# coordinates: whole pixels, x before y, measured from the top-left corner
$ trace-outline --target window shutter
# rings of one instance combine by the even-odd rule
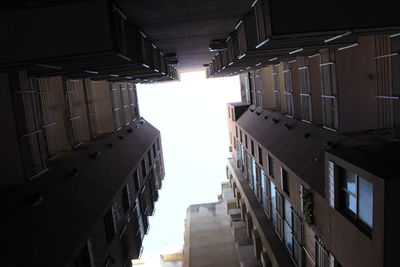
[[[329,205],[333,208],[335,208],[335,167],[333,162],[329,160],[328,165],[328,187],[329,193],[328,191],[329,199]]]

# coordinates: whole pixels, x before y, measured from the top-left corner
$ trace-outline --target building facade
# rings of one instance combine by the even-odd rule
[[[228,104],[229,135],[232,158],[228,164],[227,173],[241,209],[249,218],[247,223],[259,233],[261,243],[258,254],[265,266],[396,266],[393,239],[400,234],[391,224],[399,219],[389,212],[396,196],[392,191],[396,186],[395,174],[398,145],[397,109],[398,101],[393,85],[397,84],[398,74],[391,67],[396,65],[399,60],[390,49],[386,57],[375,53],[383,43],[392,48],[398,41],[396,36],[360,36],[356,45],[343,49],[337,48],[321,49],[317,54],[292,58],[241,74],[242,102]]]
[[[185,222],[184,247],[183,254],[183,267],[190,267],[213,266],[217,267],[230,266],[234,267],[245,266],[262,266],[261,263],[254,254],[255,248],[251,237],[249,238],[247,233],[248,228],[242,219],[231,187],[229,183],[222,183],[221,187],[222,191],[218,198],[218,202],[198,204],[195,204],[188,207]]]
[[[356,16],[353,7],[334,9],[316,15],[311,3],[289,3],[257,0],[253,2],[251,10],[243,16],[226,39],[226,48],[218,52],[208,67],[207,74],[209,78],[240,75],[242,102],[228,104],[228,123],[231,157],[227,166],[227,175],[234,192],[241,215],[249,229],[248,237],[253,239],[256,257],[266,266],[396,266],[393,238],[397,238],[400,232],[393,228],[393,222],[398,222],[398,216],[390,212],[396,197],[393,191],[397,183],[395,175],[399,137],[398,133],[399,47],[399,23],[388,17],[365,23],[374,11],[365,6]],[[340,13],[342,18],[334,22],[333,16]]]
[[[138,26],[134,25],[112,1],[67,1],[43,2],[21,1],[2,8],[0,33],[4,41],[0,50],[1,121],[4,128],[1,134],[1,163],[0,196],[3,215],[0,225],[1,239],[0,266],[69,266],[78,267],[113,266],[131,266],[131,260],[139,257],[143,249],[142,241],[149,228],[148,217],[154,213],[154,206],[165,175],[160,132],[140,115],[135,84],[167,81],[179,79],[174,66]]]
[[[130,266],[130,259],[139,257],[142,249],[142,241],[149,228],[148,217],[153,214],[155,202],[164,177],[164,170],[160,132],[140,116],[135,84],[128,82],[93,81],[89,79],[70,79],[61,76],[43,77],[30,76],[25,72],[1,74],[2,91],[1,116],[5,129],[2,133],[2,149],[1,208],[4,213],[0,226],[2,236],[0,261],[2,266]]]

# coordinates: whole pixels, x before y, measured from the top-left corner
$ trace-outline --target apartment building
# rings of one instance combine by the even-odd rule
[[[398,42],[397,35],[359,36],[357,43],[343,47],[320,49],[318,53],[278,62],[240,75],[241,79],[242,102],[228,104],[228,121],[232,159],[228,162],[227,173],[241,209],[250,218],[248,223],[260,236],[259,254],[265,266],[396,266],[393,239],[400,233],[391,225],[399,219],[390,212],[395,196],[396,181],[394,172],[397,161],[395,155],[398,150],[397,107],[397,74],[395,70],[399,60],[394,50]],[[284,261],[285,257],[293,260],[288,263]]]
[[[251,11],[245,14],[227,38],[227,49],[219,52],[210,64],[207,71],[208,78],[240,75],[242,102],[228,104],[228,129],[232,156],[227,165],[227,176],[233,189],[243,219],[249,229],[247,237],[252,238],[256,256],[264,266],[395,266],[394,241],[400,233],[392,225],[398,222],[397,216],[390,212],[395,196],[396,181],[394,172],[397,161],[395,155],[398,150],[398,63],[399,36],[398,22],[382,16],[380,22],[371,20],[369,26],[364,20],[371,10],[366,6],[349,21],[352,7],[341,9],[341,21],[332,22],[331,12],[314,15],[308,12],[315,11],[306,3],[292,3],[285,6],[275,1],[255,1]],[[288,23],[282,18],[297,18],[295,25]]]
[[[240,211],[236,203],[232,188],[228,182],[221,183],[221,193],[218,197],[218,202],[189,205],[185,221],[184,247],[183,252],[183,267],[189,267],[212,266],[218,267],[229,266],[233,267],[246,266],[262,267],[261,263],[254,254],[254,247],[252,239],[248,237],[246,224],[242,221]]]
[[[2,149],[1,208],[3,214],[0,226],[2,239],[0,261],[3,266],[130,266],[130,259],[139,257],[142,249],[142,240],[149,229],[148,216],[152,216],[164,175],[164,168],[160,132],[140,116],[135,85],[129,82],[92,81],[88,79],[69,79],[60,76],[44,77],[33,77],[24,72],[2,74],[1,120],[5,128],[2,132]]]
[[[131,266],[131,260],[139,257],[143,249],[142,241],[149,228],[148,217],[154,213],[159,190],[165,176],[160,132],[140,115],[135,83],[146,83],[168,81],[179,79],[176,69],[164,52],[160,51],[138,26],[134,25],[112,1],[71,1],[43,2],[21,1],[2,8],[0,19],[0,33],[3,39],[0,54],[0,91],[2,134],[0,196],[3,215],[0,225],[1,237],[0,266],[66,266],[83,267],[106,266]]]

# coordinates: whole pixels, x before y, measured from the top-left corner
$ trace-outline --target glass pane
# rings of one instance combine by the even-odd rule
[[[272,208],[271,206],[272,214],[272,221],[274,226],[276,227],[277,226],[277,222],[276,205],[276,193],[274,184],[270,181],[271,189],[271,200]]]
[[[356,175],[353,173],[349,171],[345,170],[344,187],[345,188],[350,192],[353,192],[351,193],[356,194]]]
[[[347,193],[345,193],[345,207],[349,210],[355,214],[357,213],[356,207],[357,203],[356,198],[353,196]]]
[[[373,184],[370,182],[362,178],[359,178],[359,219],[367,225],[372,228],[373,220]]]
[[[298,265],[299,266],[301,266],[299,261],[300,259],[301,251],[301,247],[295,240],[293,243],[293,255],[292,255],[295,261]]]
[[[290,226],[285,222],[284,225],[284,236],[285,244],[291,254],[292,254],[292,245],[293,247],[292,239],[292,235]]]
[[[284,212],[285,216],[284,218],[286,222],[291,228],[292,224],[291,211],[291,206],[288,200],[286,199],[285,198],[285,203]]]

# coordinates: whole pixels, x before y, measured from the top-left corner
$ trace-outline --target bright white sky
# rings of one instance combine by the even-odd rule
[[[238,76],[223,78],[206,79],[204,72],[182,73],[180,82],[168,82],[137,86],[140,114],[153,125],[161,131],[165,170],[166,174],[156,207],[155,215],[150,218],[150,230],[143,243],[144,249],[143,256],[154,255],[158,258],[166,248],[174,246],[183,246],[184,222],[187,207],[192,204],[217,202],[217,195],[221,193],[221,182],[226,181],[225,169],[226,159],[229,155],[228,148],[227,113],[226,103],[240,101],[240,85]]]

